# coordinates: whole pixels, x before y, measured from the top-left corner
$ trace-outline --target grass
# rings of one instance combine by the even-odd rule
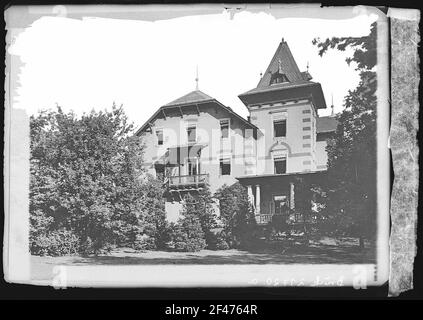
[[[259,245],[246,251],[233,249],[216,251],[204,250],[197,252],[184,252],[150,251],[138,252],[129,248],[122,248],[114,250],[110,254],[86,256],[76,255],[72,256],[52,257],[31,256],[31,263],[32,280],[43,280],[52,278],[53,267],[57,265],[76,266],[99,265],[151,265],[174,264],[287,264],[344,264],[375,263],[375,246],[368,241],[364,250],[358,250],[356,239],[348,238],[324,238],[317,241],[311,241],[308,246],[293,242],[278,242]]]

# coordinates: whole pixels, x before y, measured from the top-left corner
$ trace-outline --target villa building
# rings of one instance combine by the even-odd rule
[[[320,83],[312,82],[310,73],[300,71],[286,42],[282,39],[266,71],[255,88],[238,96],[250,112],[247,120],[238,115],[230,108],[197,89],[159,108],[145,124],[137,131],[137,135],[142,135],[146,145],[144,157],[147,171],[157,177],[161,177],[166,185],[166,209],[169,221],[175,221],[179,217],[185,193],[194,194],[208,183],[212,193],[223,185],[230,185],[238,181],[246,187],[251,202],[254,208],[257,222],[262,225],[270,222],[273,216],[280,214],[287,209],[297,217],[295,210],[295,202],[296,182],[298,177],[309,179],[322,176],[327,168],[326,141],[335,131],[337,123],[333,117],[319,117],[318,110],[327,108]]]

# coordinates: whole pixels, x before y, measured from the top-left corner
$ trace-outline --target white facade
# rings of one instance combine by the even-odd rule
[[[278,102],[271,105],[267,104],[257,105],[250,107],[251,117],[251,122],[260,129],[257,140],[257,175],[268,174],[274,174],[274,157],[286,156],[286,173],[306,172],[320,170],[317,165],[325,160],[317,158],[326,156],[320,152],[317,154],[316,131],[317,114],[311,101],[307,100],[303,100],[295,102]],[[284,119],[286,122],[286,136],[282,137],[275,137],[274,130],[274,123],[279,119]]]
[[[326,108],[325,102],[320,84],[311,81],[311,76],[306,72],[300,72],[286,42],[282,40],[266,72],[257,87],[239,96],[249,111],[250,115],[247,121],[213,98],[198,90],[192,92],[160,108],[138,132],[144,138],[145,146],[144,160],[148,172],[157,176],[158,170],[163,170],[170,195],[167,199],[166,208],[169,220],[176,221],[182,206],[184,193],[197,191],[208,183],[212,193],[225,184],[230,185],[238,181],[247,187],[248,195],[256,211],[257,216],[262,217],[266,223],[275,212],[277,205],[289,203],[291,209],[295,208],[294,198],[295,186],[290,176],[320,172],[327,169],[326,139],[336,129],[336,120],[325,117],[324,121],[318,117],[318,109]],[[179,154],[176,163],[170,164],[168,158],[172,158],[172,154]],[[197,153],[179,157],[184,150],[193,150]],[[319,130],[325,133],[320,136]]]

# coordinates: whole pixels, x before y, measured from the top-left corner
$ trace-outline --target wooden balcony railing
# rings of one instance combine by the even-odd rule
[[[194,186],[198,186],[206,184],[208,180],[208,174],[199,174],[197,175],[188,175],[174,176],[170,176],[168,179],[168,186],[173,188],[178,187]]]

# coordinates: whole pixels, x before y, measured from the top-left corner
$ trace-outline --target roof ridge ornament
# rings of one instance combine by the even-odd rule
[[[281,59],[278,59],[278,70],[280,74],[284,73],[282,71],[282,64]]]
[[[196,91],[199,91],[199,83],[198,68],[198,64],[196,67],[196,79],[195,77],[196,85]]]

